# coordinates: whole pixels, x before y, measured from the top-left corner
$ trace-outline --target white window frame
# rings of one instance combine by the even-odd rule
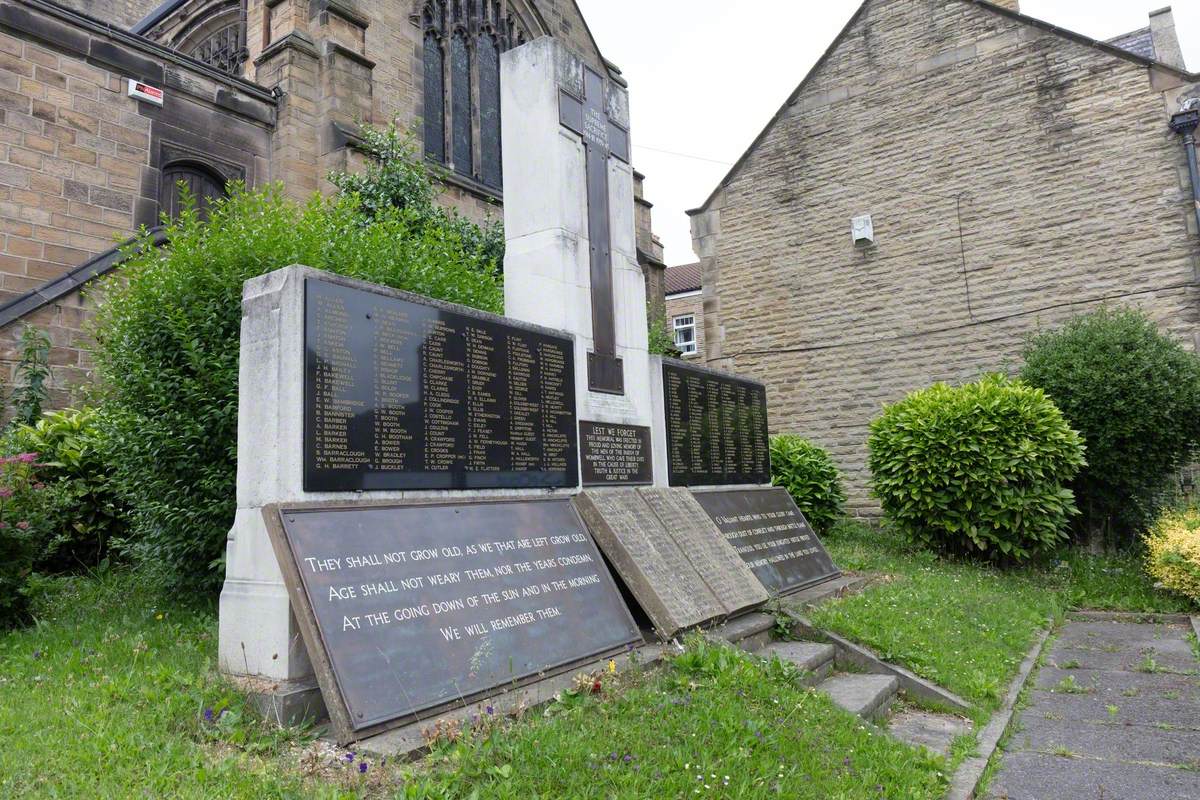
[[[693,356],[698,354],[698,347],[695,314],[690,313],[672,317],[673,333],[673,341],[676,347],[685,356]],[[690,341],[680,342],[680,333],[689,329],[691,333]]]

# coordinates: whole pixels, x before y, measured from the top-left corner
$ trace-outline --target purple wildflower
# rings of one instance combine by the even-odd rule
[[[623,756],[623,759],[624,763],[630,763],[633,759],[632,755],[628,754],[627,754]]]
[[[494,707],[490,705],[489,705],[487,706],[486,706],[485,710],[488,715],[494,715],[495,711],[494,712]]]
[[[618,753],[613,752],[609,754],[609,760],[615,761],[618,757]]]
[[[30,522],[22,520],[24,521],[19,521],[16,525],[17,528],[21,530],[28,530],[30,526]]]
[[[204,721],[211,723],[214,719],[214,713],[212,708],[206,708],[203,713]]]
[[[345,756],[345,760],[348,762],[354,762],[356,754],[353,752],[348,752]]]
[[[366,774],[368,770],[368,763],[364,761],[359,763],[359,770],[360,774]]]
[[[35,660],[40,659],[42,656],[42,652],[39,650],[35,650],[32,655]]]
[[[28,464],[36,461],[38,457],[38,453],[24,453],[16,456],[15,460],[19,462]]]

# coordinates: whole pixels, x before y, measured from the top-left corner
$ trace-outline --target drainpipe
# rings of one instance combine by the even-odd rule
[[[1200,167],[1197,162],[1196,139],[1196,131],[1200,124],[1200,102],[1192,100],[1184,105],[1185,110],[1174,115],[1170,121],[1170,128],[1177,133],[1182,134],[1187,157],[1198,229],[1200,233]]]

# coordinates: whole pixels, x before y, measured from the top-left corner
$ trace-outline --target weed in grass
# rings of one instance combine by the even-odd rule
[[[1186,634],[1185,638],[1189,643],[1194,657],[1200,662],[1200,640],[1194,632],[1190,633]]]
[[[1106,705],[1106,710],[1109,717],[1110,721],[1115,721],[1119,713],[1119,707],[1115,705]]]
[[[1140,689],[1136,687],[1129,687],[1121,692],[1121,695],[1125,697],[1137,697],[1140,693]]]
[[[1053,755],[1066,758],[1077,758],[1078,754],[1072,751],[1068,748],[1064,746],[1057,746],[1052,750]]]
[[[1071,670],[1080,668],[1080,662],[1076,659],[1072,659],[1062,663],[1058,665],[1060,669]]]
[[[1180,692],[1173,690],[1169,690],[1162,693],[1162,698],[1170,700],[1176,700],[1180,699]]]
[[[1157,673],[1161,671],[1161,667],[1153,656],[1153,651],[1149,650],[1144,652],[1142,661],[1135,667],[1136,671],[1147,673]]]

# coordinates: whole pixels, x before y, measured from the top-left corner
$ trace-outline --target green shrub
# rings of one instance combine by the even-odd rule
[[[959,388],[939,383],[886,408],[871,424],[868,460],[874,491],[887,515],[911,538],[946,551],[977,554],[996,560],[1021,560],[1058,546],[1066,537],[1067,522],[1077,513],[1068,484],[1084,463],[1084,445],[1049,398],[1040,390],[995,374]]]
[[[817,533],[825,533],[843,516],[845,497],[841,476],[828,452],[796,435],[776,435],[770,441],[772,484],[786,489]]]
[[[60,572],[97,565],[106,557],[111,542],[123,532],[126,512],[116,495],[106,459],[107,453],[96,408],[45,413],[34,425],[17,425],[10,433],[5,444],[6,451],[12,453],[37,452],[47,490],[48,539],[42,543],[34,565],[39,571]]]
[[[48,538],[51,524],[47,513],[46,488],[35,453],[26,453],[0,458],[0,628],[9,627],[24,620],[28,604],[27,584],[32,574],[33,565],[41,545]]]
[[[143,564],[160,567],[169,584],[213,589],[219,585],[224,544],[235,510],[237,395],[242,284],[248,279],[295,263],[491,311],[502,310],[503,293],[494,262],[478,249],[467,248],[457,226],[436,224],[410,208],[380,208],[367,219],[356,197],[311,201],[302,207],[283,198],[278,186],[255,193],[235,187],[229,197],[210,206],[206,223],[191,207],[166,229],[169,244],[161,249],[134,244],[129,261],[101,287],[102,299],[94,325],[95,358],[104,404],[101,425],[115,488],[131,512],[127,549]]]
[[[1184,511],[1164,514],[1145,537],[1147,572],[1165,587],[1190,599],[1200,606],[1200,514],[1194,508]]]
[[[1170,480],[1191,457],[1200,438],[1200,359],[1157,330],[1153,322],[1139,311],[1104,309],[1072,319],[1062,329],[1033,336],[1024,350],[1023,380],[1046,391],[1085,440],[1088,448],[1088,464],[1075,481],[1074,488],[1082,514],[1078,528],[1093,542],[1106,541],[1110,544],[1130,544],[1155,518]]]
[[[17,424],[31,424],[39,418],[48,395],[45,383],[49,375],[49,363],[50,341],[48,333],[27,324],[23,329],[19,344],[20,356],[16,369],[17,385],[12,394],[13,416],[12,423]]]

